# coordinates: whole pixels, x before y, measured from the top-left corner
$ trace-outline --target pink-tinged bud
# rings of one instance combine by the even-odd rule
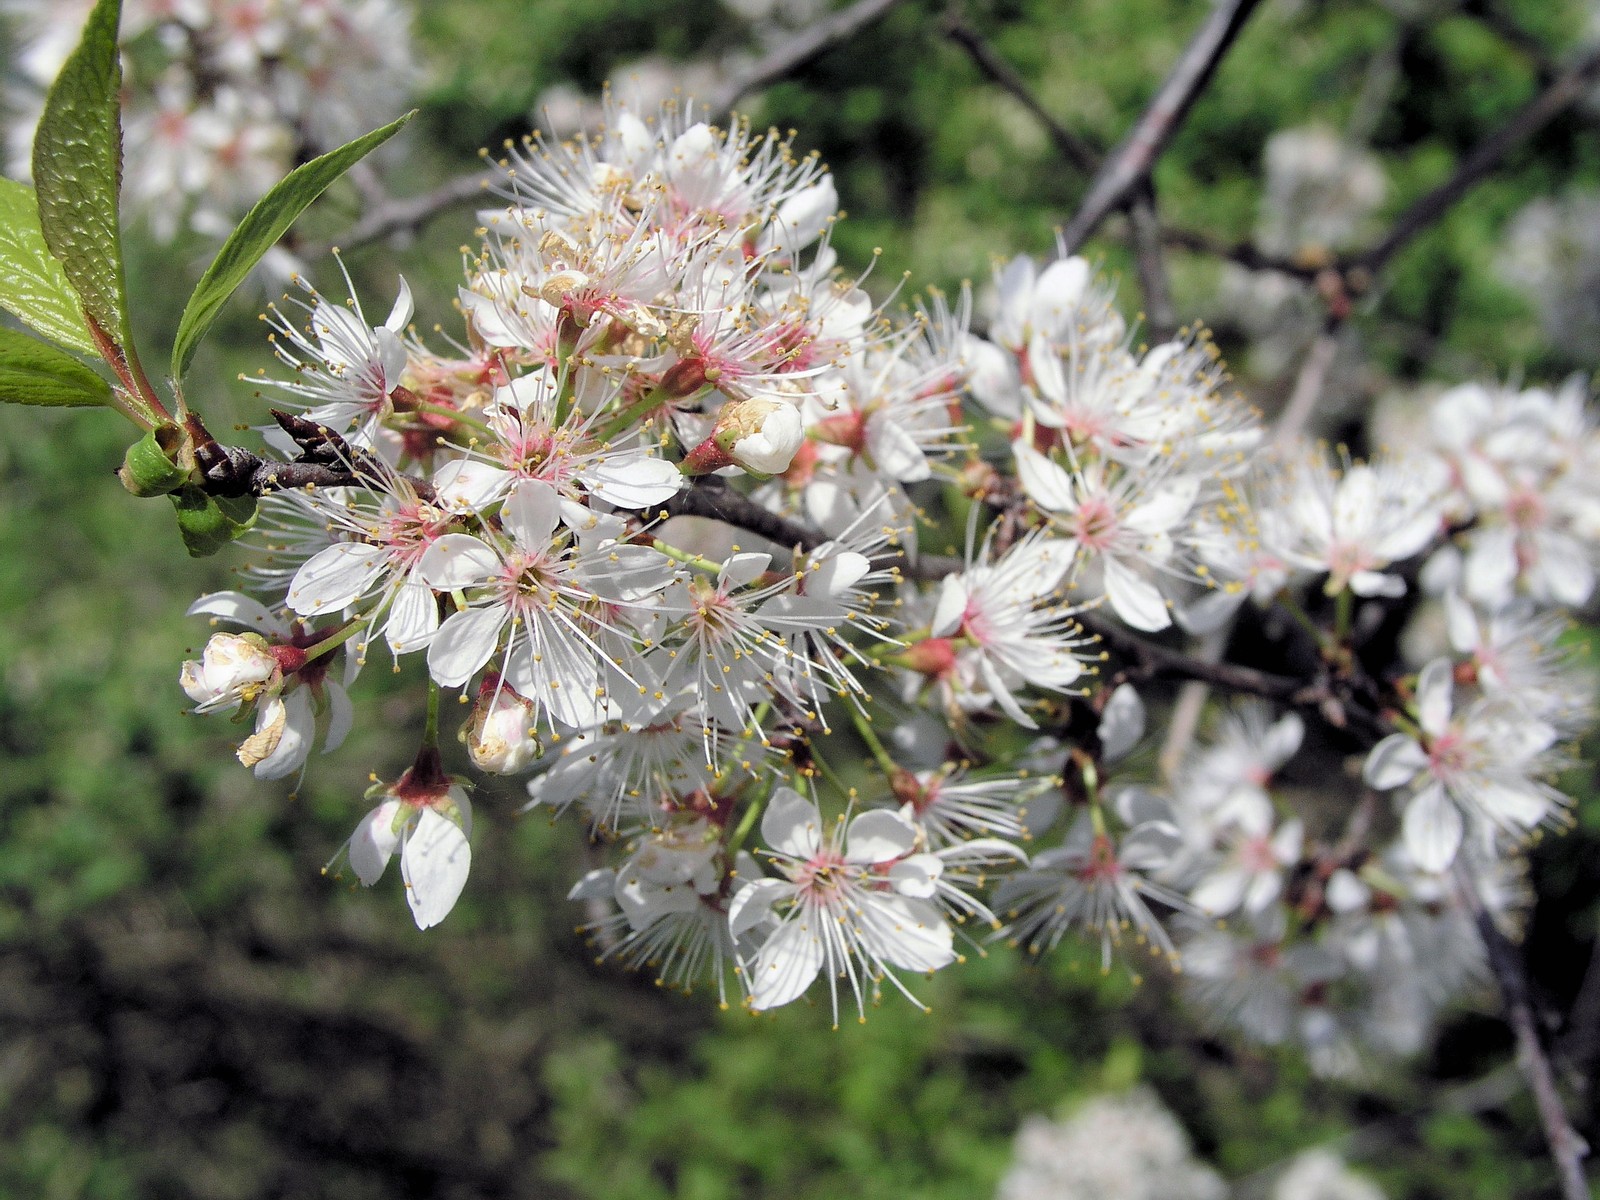
[[[763,398],[753,398],[726,405],[719,414],[712,438],[731,458],[734,463],[754,473],[765,475],[779,474],[787,468],[806,438],[803,422],[799,410],[790,404]]]
[[[212,709],[256,698],[281,672],[279,659],[263,638],[255,634],[217,633],[208,641],[200,661],[185,661],[180,676],[181,685],[192,700],[203,709]]]
[[[846,412],[825,418],[812,427],[811,436],[819,441],[848,449],[859,454],[866,448],[866,418],[862,412]]]
[[[944,677],[954,670],[956,663],[956,651],[950,638],[929,638],[913,644],[900,653],[890,657],[888,662],[933,678]]]
[[[534,707],[530,701],[496,678],[492,676],[481,685],[476,703],[461,731],[461,738],[466,743],[471,760],[480,770],[497,774],[515,773],[532,764],[541,754],[543,749],[534,729]]]
[[[675,398],[692,396],[720,373],[714,368],[709,368],[704,359],[696,354],[679,360],[662,375],[659,386],[661,391]]]

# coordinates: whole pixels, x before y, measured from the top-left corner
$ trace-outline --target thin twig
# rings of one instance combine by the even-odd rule
[[[1136,267],[1144,300],[1146,324],[1151,342],[1166,342],[1176,333],[1178,321],[1162,250],[1161,230],[1156,210],[1153,184],[1147,177],[1144,186],[1134,192],[1128,210]]]
[[[780,80],[880,18],[904,0],[858,0],[853,6],[832,14],[797,33],[731,79],[707,102],[706,111],[712,117],[725,116],[740,99]],[[461,175],[420,196],[392,199],[374,206],[344,235],[330,243],[346,250],[399,233],[416,231],[433,216],[478,197],[504,176],[502,170],[492,168]]]
[[[742,72],[718,92],[711,104],[715,115],[726,114],[742,97],[787,77],[834,46],[851,38],[862,29],[881,18],[904,0],[859,0],[854,5],[830,15],[799,31]]]
[[[1128,199],[1148,176],[1158,158],[1260,0],[1222,0],[1198,32],[1131,131],[1103,163],[1079,209],[1061,235],[1064,253],[1073,253],[1111,212],[1125,206]]]
[[[1473,148],[1449,179],[1417,200],[1400,215],[1384,238],[1345,264],[1346,277],[1359,270],[1374,275],[1408,244],[1441,219],[1449,209],[1503,161],[1514,150],[1583,96],[1600,76],[1600,47],[1595,47],[1545,88],[1510,120]]]
[[[1091,176],[1100,168],[1102,155],[1100,150],[1056,120],[1040,103],[1014,68],[974,29],[963,20],[958,12],[952,10],[944,17],[943,28],[945,35],[962,47],[982,73],[1017,100],[1043,127],[1061,154],[1083,175]]]
[[[1503,935],[1484,905],[1473,881],[1458,859],[1457,882],[1464,902],[1468,905],[1486,949],[1488,962],[1499,986],[1507,1019],[1516,1039],[1518,1064],[1530,1089],[1555,1162],[1564,1200],[1592,1200],[1581,1163],[1588,1149],[1571,1125],[1548,1057],[1541,1042],[1534,1008],[1520,950]]]
[[[1093,175],[1102,165],[1102,152],[1088,140],[1064,126],[1039,102],[1022,78],[994,48],[953,9],[946,16],[942,25],[947,36],[962,47],[985,75],[1019,102],[1043,127],[1062,156],[1083,175]],[[1175,333],[1178,323],[1162,252],[1162,233],[1156,213],[1153,185],[1147,175],[1142,186],[1131,190],[1125,201],[1150,338],[1154,342],[1166,341]]]
[[[1340,322],[1330,319],[1309,350],[1298,374],[1290,396],[1272,431],[1272,444],[1280,448],[1292,444],[1303,434],[1324,390],[1338,347],[1337,329]]]

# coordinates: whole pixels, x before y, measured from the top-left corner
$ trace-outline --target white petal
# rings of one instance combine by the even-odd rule
[[[1204,878],[1191,892],[1190,899],[1194,905],[1209,916],[1218,917],[1229,915],[1241,905],[1253,877],[1244,870],[1234,867],[1216,870]]]
[[[920,899],[930,899],[937,893],[939,880],[942,874],[944,864],[941,858],[932,854],[923,853],[910,856],[892,865],[887,875],[898,894]]]
[[[375,884],[383,873],[400,839],[400,835],[395,829],[395,818],[400,813],[402,801],[392,798],[383,802],[363,817],[351,838],[348,849],[349,861],[360,882],[369,887]]]
[[[789,787],[780,787],[775,791],[762,818],[761,828],[763,840],[772,849],[799,859],[808,859],[817,853],[821,845],[821,817],[815,804]]]
[[[770,878],[757,878],[738,890],[729,904],[728,915],[730,933],[737,940],[767,920],[774,904],[786,897],[794,894],[794,885],[782,880]]]
[[[760,577],[767,569],[772,560],[772,556],[766,553],[752,552],[735,553],[725,561],[719,573],[718,579],[719,587],[731,588],[745,585]]]
[[[402,875],[407,888],[407,900],[419,929],[427,929],[439,923],[453,908],[465,885],[470,868],[471,852],[466,836],[456,824],[431,809],[424,809],[417,824],[405,841],[401,856]]]
[[[1403,818],[1403,832],[1406,848],[1414,862],[1421,870],[1437,873],[1447,869],[1454,859],[1463,837],[1464,825],[1462,815],[1439,785],[1433,785],[1418,793],[1407,806]]]
[[[951,575],[944,578],[930,628],[930,634],[934,637],[947,637],[955,633],[963,620],[969,600],[970,593],[964,575]]]
[[[201,596],[185,611],[188,616],[202,615],[222,619],[266,633],[287,636],[289,631],[287,624],[256,600],[243,593],[235,591],[225,591]]]
[[[501,568],[501,558],[491,547],[476,537],[466,534],[446,534],[434,540],[423,554],[413,577],[438,590],[451,591],[477,585],[498,574]]]
[[[323,740],[323,754],[330,753],[338,749],[353,728],[354,720],[354,709],[348,691],[342,686],[329,680],[324,686],[328,704],[328,715],[325,736]]]
[[[287,599],[290,609],[303,616],[313,616],[343,609],[362,595],[382,571],[388,560],[386,548],[360,543],[343,542],[332,545],[314,555],[299,568],[288,588]]]
[[[266,780],[282,778],[298,770],[308,758],[315,733],[315,718],[308,689],[301,688],[289,693],[281,702],[276,697],[263,706],[260,717],[266,719],[274,705],[281,703],[285,720],[277,744],[271,752],[254,765],[253,772],[256,778]]]
[[[1186,516],[1193,506],[1199,490],[1199,478],[1190,476],[1174,480],[1155,491],[1147,500],[1128,511],[1124,518],[1124,524],[1138,533],[1150,535],[1168,532]]]
[[[1145,709],[1133,684],[1124,683],[1114,690],[1102,713],[1098,733],[1105,762],[1114,762],[1126,756],[1145,734]]]
[[[863,555],[848,550],[831,554],[817,566],[816,570],[808,573],[806,585],[808,593],[832,597],[838,597],[871,571],[871,562]]]
[[[862,907],[863,932],[873,948],[891,965],[907,970],[922,972],[940,969],[955,960],[952,931],[938,910],[928,902],[899,895],[874,895]]]
[[[1106,593],[1111,606],[1120,618],[1132,628],[1152,632],[1167,628],[1171,623],[1171,617],[1165,602],[1157,588],[1114,558],[1102,558]]]
[[[612,505],[626,509],[641,509],[662,503],[681,490],[686,480],[674,463],[640,453],[615,456],[584,471],[580,477],[593,493]]]
[[[875,465],[886,477],[905,483],[919,482],[931,477],[931,470],[926,456],[914,440],[893,421],[879,414],[869,420],[867,432],[868,449]]]
[[[1018,470],[1018,476],[1027,495],[1039,506],[1051,511],[1067,513],[1075,511],[1077,506],[1072,478],[1064,469],[1025,443],[1017,440],[1012,446]]]
[[[845,857],[847,862],[862,864],[875,864],[899,858],[909,853],[915,844],[917,831],[915,824],[896,810],[877,809],[861,813],[850,822],[845,839]]]
[[[768,938],[746,975],[751,995],[751,1006],[758,1011],[781,1006],[799,998],[815,979],[823,964],[824,948],[812,922],[833,919],[820,910],[800,910]]]
[[[441,507],[454,512],[475,514],[498,498],[513,477],[502,469],[480,461],[461,459],[448,462],[436,471],[432,480],[436,495],[436,503]]]
[[[1429,761],[1428,756],[1417,741],[1402,732],[1388,736],[1373,747],[1364,764],[1363,779],[1368,786],[1378,790],[1388,790],[1402,786],[1427,767]]]
[[[428,663],[430,674],[443,687],[456,687],[465,683],[486,664],[497,648],[506,613],[503,607],[457,611],[445,621],[429,646]]]
[[[561,514],[560,497],[552,486],[541,481],[523,480],[517,483],[507,496],[500,513],[501,525],[523,550],[535,554],[547,551]]]
[[[1443,734],[1449,726],[1452,709],[1453,687],[1453,665],[1449,659],[1441,658],[1429,662],[1420,672],[1416,695],[1420,727],[1431,736],[1437,737]]]
[[[385,637],[394,654],[398,655],[421,650],[429,643],[439,627],[439,607],[434,591],[414,576],[395,591],[385,629]]]

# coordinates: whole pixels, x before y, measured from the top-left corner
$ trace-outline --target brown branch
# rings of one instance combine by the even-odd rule
[[[829,15],[795,34],[741,73],[721,89],[711,104],[715,115],[725,114],[743,97],[784,78],[885,15],[904,0],[858,0],[854,5]]]
[[[1064,253],[1073,253],[1109,213],[1123,207],[1148,176],[1153,166],[1260,0],[1223,0],[1200,29],[1131,131],[1103,163],[1079,209],[1060,236]]]
[[[755,534],[783,547],[811,550],[829,539],[823,532],[773,513],[748,497],[728,486],[725,480],[717,476],[705,476],[697,479],[658,507],[658,511],[669,516],[692,516],[713,519]]]
[[[1018,101],[1042,126],[1061,155],[1083,175],[1093,175],[1102,166],[1102,153],[1097,147],[1056,120],[1038,100],[1018,73],[977,31],[965,23],[954,8],[944,17],[944,34],[963,48],[982,73]],[[1173,335],[1178,323],[1161,249],[1162,235],[1156,212],[1153,186],[1147,175],[1142,186],[1131,190],[1122,206],[1128,211],[1135,260],[1152,341],[1165,341]]]
[[[881,17],[904,0],[858,0],[853,6],[832,14],[792,36],[725,84],[707,104],[709,116],[725,116],[740,99],[789,75]],[[372,207],[345,235],[330,244],[348,250],[401,232],[414,232],[435,215],[476,198],[503,178],[503,171],[493,168],[460,175],[419,196],[390,200]]]
[[[1062,156],[1084,176],[1091,176],[1100,168],[1102,152],[1087,140],[1060,124],[1039,102],[1020,75],[981,35],[964,21],[958,12],[951,10],[943,19],[943,31],[947,37],[962,47],[982,73],[1017,100],[1043,127]]]
[[[1143,186],[1134,192],[1128,210],[1136,267],[1144,300],[1146,322],[1151,342],[1165,342],[1177,332],[1178,320],[1162,250],[1161,227],[1156,213],[1154,188],[1148,177]]]
[[[1348,261],[1342,268],[1354,291],[1361,291],[1355,273],[1377,274],[1407,244],[1440,220],[1451,208],[1519,146],[1583,96],[1600,76],[1600,46],[1580,58],[1507,122],[1472,149],[1450,178],[1417,200],[1404,211],[1381,241]]]
[[[1326,262],[1314,263],[1267,253],[1249,242],[1232,242],[1198,231],[1167,226],[1162,229],[1162,241],[1168,246],[1227,260],[1249,270],[1260,271],[1274,271],[1310,282],[1331,265]]]
[[[1506,1016],[1516,1039],[1518,1064],[1531,1091],[1559,1177],[1563,1200],[1592,1200],[1581,1163],[1588,1149],[1571,1125],[1550,1061],[1541,1042],[1534,1006],[1520,950],[1507,939],[1485,907],[1470,876],[1458,858],[1457,881],[1462,896],[1471,911],[1486,950],[1488,962],[1500,988]]]

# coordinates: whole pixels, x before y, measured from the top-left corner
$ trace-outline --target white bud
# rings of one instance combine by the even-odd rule
[[[497,774],[515,773],[532,764],[542,752],[542,746],[533,729],[533,705],[507,685],[502,686],[480,697],[471,717],[462,731],[472,762],[481,770]]]
[[[209,640],[199,662],[191,660],[183,664],[180,681],[187,695],[203,709],[212,709],[254,697],[279,669],[279,662],[259,636],[249,634],[217,633]]]
[[[771,475],[780,473],[787,469],[805,439],[804,423],[798,409],[788,404],[761,398],[754,398],[726,406],[718,418],[716,442],[726,450],[736,464],[758,474]]]

